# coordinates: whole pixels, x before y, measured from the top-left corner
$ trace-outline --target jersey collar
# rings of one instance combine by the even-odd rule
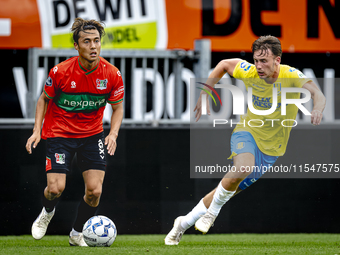
[[[87,75],[95,71],[98,67],[100,62],[100,57],[98,63],[95,67],[90,70],[88,70],[84,67],[82,65],[80,61],[80,59],[78,56],[78,63],[81,70],[85,72],[85,75]]]

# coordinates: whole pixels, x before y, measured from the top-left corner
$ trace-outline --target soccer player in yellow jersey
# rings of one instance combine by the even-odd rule
[[[222,207],[229,199],[255,182],[264,173],[260,171],[250,171],[255,167],[265,166],[269,167],[273,165],[279,156],[284,155],[288,141],[291,128],[277,124],[289,119],[292,123],[296,118],[298,110],[296,105],[292,104],[286,105],[286,115],[281,115],[281,89],[288,87],[303,88],[309,91],[313,100],[313,109],[311,113],[311,122],[314,126],[320,124],[326,100],[323,94],[313,82],[297,69],[281,64],[282,50],[280,40],[273,36],[261,36],[252,45],[254,64],[249,63],[241,59],[230,59],[222,60],[214,69],[206,83],[205,90],[211,91],[207,86],[213,86],[227,73],[232,76],[243,81],[247,89],[252,88],[252,103],[255,110],[266,110],[271,109],[273,102],[272,94],[273,88],[277,88],[277,107],[274,112],[268,115],[257,115],[248,109],[247,113],[242,116],[231,137],[231,157],[236,171],[227,173],[216,188],[206,195],[187,215],[176,218],[174,226],[165,239],[165,245],[177,245],[180,241],[183,234],[186,230],[195,224],[195,228],[203,233],[207,233],[218,215]],[[196,121],[200,119],[202,112],[202,95],[207,92],[202,91],[194,110]],[[247,125],[248,121],[255,119],[260,120],[273,119],[268,124],[255,128]],[[287,98],[294,99],[300,98],[300,93],[287,93]],[[207,113],[210,114],[209,103],[207,102]],[[288,121],[285,126],[293,126]],[[276,125],[273,120],[277,120]]]

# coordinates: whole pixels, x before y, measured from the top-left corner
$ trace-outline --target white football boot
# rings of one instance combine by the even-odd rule
[[[198,230],[204,234],[206,234],[210,228],[211,227],[212,227],[215,220],[217,216],[215,216],[208,211],[205,214],[197,220],[195,224],[195,229]]]
[[[84,240],[83,235],[84,234],[80,233],[77,235],[72,235],[71,236],[72,232],[71,230],[69,237],[69,244],[72,246],[88,246]]]
[[[54,215],[55,211],[55,209],[53,209],[53,211],[49,213],[47,213],[44,207],[43,207],[42,211],[34,222],[31,229],[32,235],[34,239],[39,240],[43,237],[46,233],[47,228],[51,220]]]
[[[184,216],[180,216],[175,219],[173,227],[164,240],[165,241],[165,245],[178,245],[181,239],[183,234],[184,234],[185,230],[181,225],[181,221]]]

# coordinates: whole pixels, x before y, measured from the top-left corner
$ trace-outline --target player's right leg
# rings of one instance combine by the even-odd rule
[[[47,228],[55,212],[55,206],[59,200],[62,193],[65,188],[66,178],[66,174],[62,173],[47,173],[47,186],[44,191],[43,202],[43,207],[41,212],[37,218],[34,222],[31,229],[33,238],[38,240],[42,238],[46,234]]]
[[[69,244],[72,246],[88,246],[84,240],[82,232],[85,222],[94,215],[99,205],[102,192],[102,187],[105,175],[106,165],[106,156],[103,149],[104,140],[104,134],[102,131],[101,133],[82,139],[81,146],[77,152],[77,160],[78,166],[82,172],[85,186],[85,194],[78,207],[76,218],[69,236]]]

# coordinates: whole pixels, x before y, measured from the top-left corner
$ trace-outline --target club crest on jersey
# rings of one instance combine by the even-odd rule
[[[97,79],[96,82],[97,86],[96,88],[101,90],[106,89],[107,89],[107,85],[108,81],[107,79],[103,80]]]
[[[65,154],[63,153],[64,154],[55,153],[56,161],[56,163],[61,164],[65,164]]]

